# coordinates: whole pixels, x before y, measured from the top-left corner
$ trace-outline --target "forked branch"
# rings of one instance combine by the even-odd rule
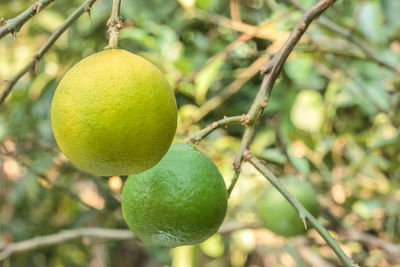
[[[234,167],[235,173],[228,190],[229,194],[231,193],[240,175],[240,167],[245,155],[245,151],[248,149],[254,135],[255,130],[264,108],[268,105],[269,97],[276,80],[279,75],[283,65],[289,55],[314,19],[318,18],[324,11],[336,2],[336,0],[321,0],[312,8],[304,14],[302,18],[297,24],[284,44],[277,54],[271,59],[272,63],[267,63],[265,67],[262,70],[264,77],[257,95],[253,102],[253,103],[248,112],[248,116],[250,117],[250,121],[244,133],[239,150],[236,154],[234,162]]]

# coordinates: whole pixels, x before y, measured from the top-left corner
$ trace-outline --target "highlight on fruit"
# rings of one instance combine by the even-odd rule
[[[214,234],[223,222],[227,209],[227,192],[223,178],[214,163],[204,154],[192,146],[181,143],[172,144],[170,149],[160,162],[152,168],[141,173],[129,176],[122,193],[122,207],[124,219],[132,232],[146,244],[153,245],[173,247],[200,243]]]
[[[85,58],[72,67],[62,79],[57,88],[52,101],[51,112],[51,122],[55,138],[60,149],[75,166],[87,172],[101,176],[128,175],[141,172],[152,167],[162,158],[169,148],[175,133],[177,124],[177,108],[175,99],[172,89],[163,75],[153,64],[141,57],[121,49],[107,49]]]

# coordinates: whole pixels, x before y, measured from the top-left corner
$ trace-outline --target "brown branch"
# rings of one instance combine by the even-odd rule
[[[220,15],[202,11],[197,9],[192,9],[187,11],[192,13],[190,14],[199,19],[222,26],[231,29],[235,31],[244,33],[252,35],[257,38],[275,41],[284,40],[288,37],[289,33],[285,31],[276,30],[266,26],[270,21],[268,21],[264,24],[256,26],[238,21],[235,21]]]
[[[373,48],[364,40],[358,37],[352,33],[352,31],[345,28],[337,24],[325,17],[319,17],[318,23],[322,26],[328,29],[345,38],[349,41],[353,43],[361,49],[364,53],[367,59],[371,60],[375,62],[379,65],[399,75],[400,75],[400,69],[392,64],[381,58]],[[304,12],[307,9],[296,0],[286,0],[292,4],[298,9]]]
[[[30,19],[37,14],[51,3],[55,1],[56,0],[39,0],[33,4],[28,8],[20,14],[14,18],[7,20],[2,19],[5,23],[4,25],[0,27],[0,39],[7,35],[9,33],[11,33],[14,37],[15,38],[17,32],[19,32],[22,26]]]
[[[39,48],[33,56],[31,61],[16,74],[13,76],[7,79],[5,88],[3,90],[0,97],[0,105],[2,104],[10,93],[14,86],[21,77],[31,70],[35,70],[39,61],[41,60],[44,55],[51,47],[55,42],[66,30],[68,28],[84,13],[90,11],[91,7],[97,0],[87,0],[73,12],[50,36],[48,40]]]
[[[37,237],[30,239],[8,244],[0,248],[0,261],[5,259],[14,254],[26,251],[33,250],[43,247],[54,245],[85,237],[109,240],[134,240],[138,241],[138,240],[131,231],[127,230],[100,228],[80,228],[78,229],[61,231],[61,232],[49,235]],[[255,228],[259,228],[260,224],[252,224],[248,225],[238,224],[233,225],[225,225],[217,232],[223,235],[229,234],[237,230]]]
[[[292,32],[282,47],[272,60],[273,64],[267,64],[263,70],[265,75],[257,95],[253,103],[248,112],[250,119],[250,121],[243,135],[242,141],[239,149],[235,156],[234,165],[235,173],[228,190],[229,194],[231,193],[239,177],[241,164],[244,158],[244,155],[248,148],[251,142],[260,117],[264,109],[268,104],[269,97],[271,93],[272,89],[285,61],[313,20],[317,18],[329,7],[337,0],[320,0],[315,6],[305,13]]]

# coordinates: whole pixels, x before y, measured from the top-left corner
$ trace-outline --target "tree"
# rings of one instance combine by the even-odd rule
[[[363,253],[377,246],[384,254],[375,265],[395,262],[400,249],[398,245],[399,221],[399,179],[400,175],[398,115],[399,103],[398,87],[400,70],[395,64],[399,30],[395,15],[400,8],[395,0],[373,1],[344,2],[331,7],[336,0],[321,0],[308,9],[295,0],[288,0],[288,5],[269,1],[265,4],[261,1],[122,1],[123,23],[120,17],[120,1],[114,0],[108,24],[109,47],[118,46],[139,53],[157,65],[166,73],[176,92],[181,120],[177,138],[197,145],[213,157],[225,175],[231,177],[228,189],[233,207],[220,233],[228,235],[232,264],[240,266],[245,262],[233,258],[235,253],[250,262],[258,255],[265,255],[258,249],[236,249],[243,243],[234,241],[241,234],[236,229],[259,227],[251,215],[262,184],[248,179],[256,174],[248,170],[251,165],[281,192],[297,211],[307,227],[312,226],[331,248],[343,265],[351,267],[352,261],[326,229],[334,229],[336,239],[348,238],[366,246],[367,250],[351,247],[351,242],[343,241],[342,245],[361,266],[372,259]],[[124,249],[124,243],[116,242],[109,246],[90,241],[84,237],[119,240],[133,239],[133,235],[124,230],[113,230],[107,228],[124,228],[119,205],[119,192],[125,177],[97,178],[75,169],[59,152],[54,143],[49,124],[49,104],[57,82],[53,75],[59,76],[81,57],[106,47],[103,38],[105,16],[101,10],[110,10],[110,1],[99,2],[96,10],[96,0],[87,0],[65,18],[65,11],[76,4],[40,0],[13,19],[6,20],[0,31],[10,55],[4,54],[6,68],[16,73],[5,82],[1,95],[2,113],[0,118],[1,154],[3,161],[2,210],[12,210],[13,217],[2,215],[6,224],[2,225],[5,241],[0,251],[0,260],[15,254],[9,261],[16,265],[31,262],[38,265],[55,264],[80,265],[91,260],[123,265],[114,254],[123,255],[128,248],[143,252],[133,244]],[[318,190],[328,224],[317,220],[286,190],[277,177],[293,173],[308,179]],[[330,255],[323,257],[304,249],[305,245],[290,245],[298,248],[298,252],[280,253],[282,263],[288,265],[287,256],[301,265],[301,257],[311,264],[312,260],[337,262]],[[51,31],[50,35],[24,67],[15,66],[18,49],[32,49],[32,40],[38,40]],[[170,258],[163,256],[165,249],[149,249],[149,254],[167,264]],[[206,255],[208,246],[224,247],[224,243],[215,239],[201,246]],[[15,253],[32,249],[27,260]],[[30,71],[37,75],[36,79],[21,80]],[[340,18],[336,23],[321,14],[328,9],[327,16]],[[183,249],[172,252],[176,263]],[[70,245],[73,251],[70,256],[61,251]],[[233,170],[229,168],[234,149]],[[227,262],[222,256],[219,260],[221,266]],[[55,21],[61,21],[57,28],[52,27]],[[54,248],[41,247],[64,243]],[[378,10],[382,12],[381,17],[373,15]],[[37,248],[42,256],[34,257]],[[261,68],[261,81],[256,75]],[[276,259],[264,259],[276,264]],[[246,191],[246,184],[254,187]],[[232,230],[229,222],[236,222]],[[67,243],[78,238],[83,240]]]

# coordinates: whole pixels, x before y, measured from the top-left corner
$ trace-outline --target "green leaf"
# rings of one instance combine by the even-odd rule
[[[285,164],[288,160],[286,156],[277,148],[270,148],[262,151],[261,153],[257,154],[258,157],[263,159],[267,161],[273,162],[281,165]]]
[[[196,89],[195,94],[195,98],[197,103],[200,104],[204,102],[205,101],[207,92],[211,85],[217,78],[219,71],[223,65],[224,63],[224,56],[220,56],[211,62],[208,63],[201,71],[197,76],[195,80]]]
[[[368,1],[370,2],[365,2],[363,6],[358,8],[362,8],[359,16],[359,22],[358,24],[362,32],[370,39],[374,41],[382,41],[385,37],[384,33],[385,29],[383,24],[384,20],[382,13],[381,7],[377,1],[372,1],[374,2]]]

